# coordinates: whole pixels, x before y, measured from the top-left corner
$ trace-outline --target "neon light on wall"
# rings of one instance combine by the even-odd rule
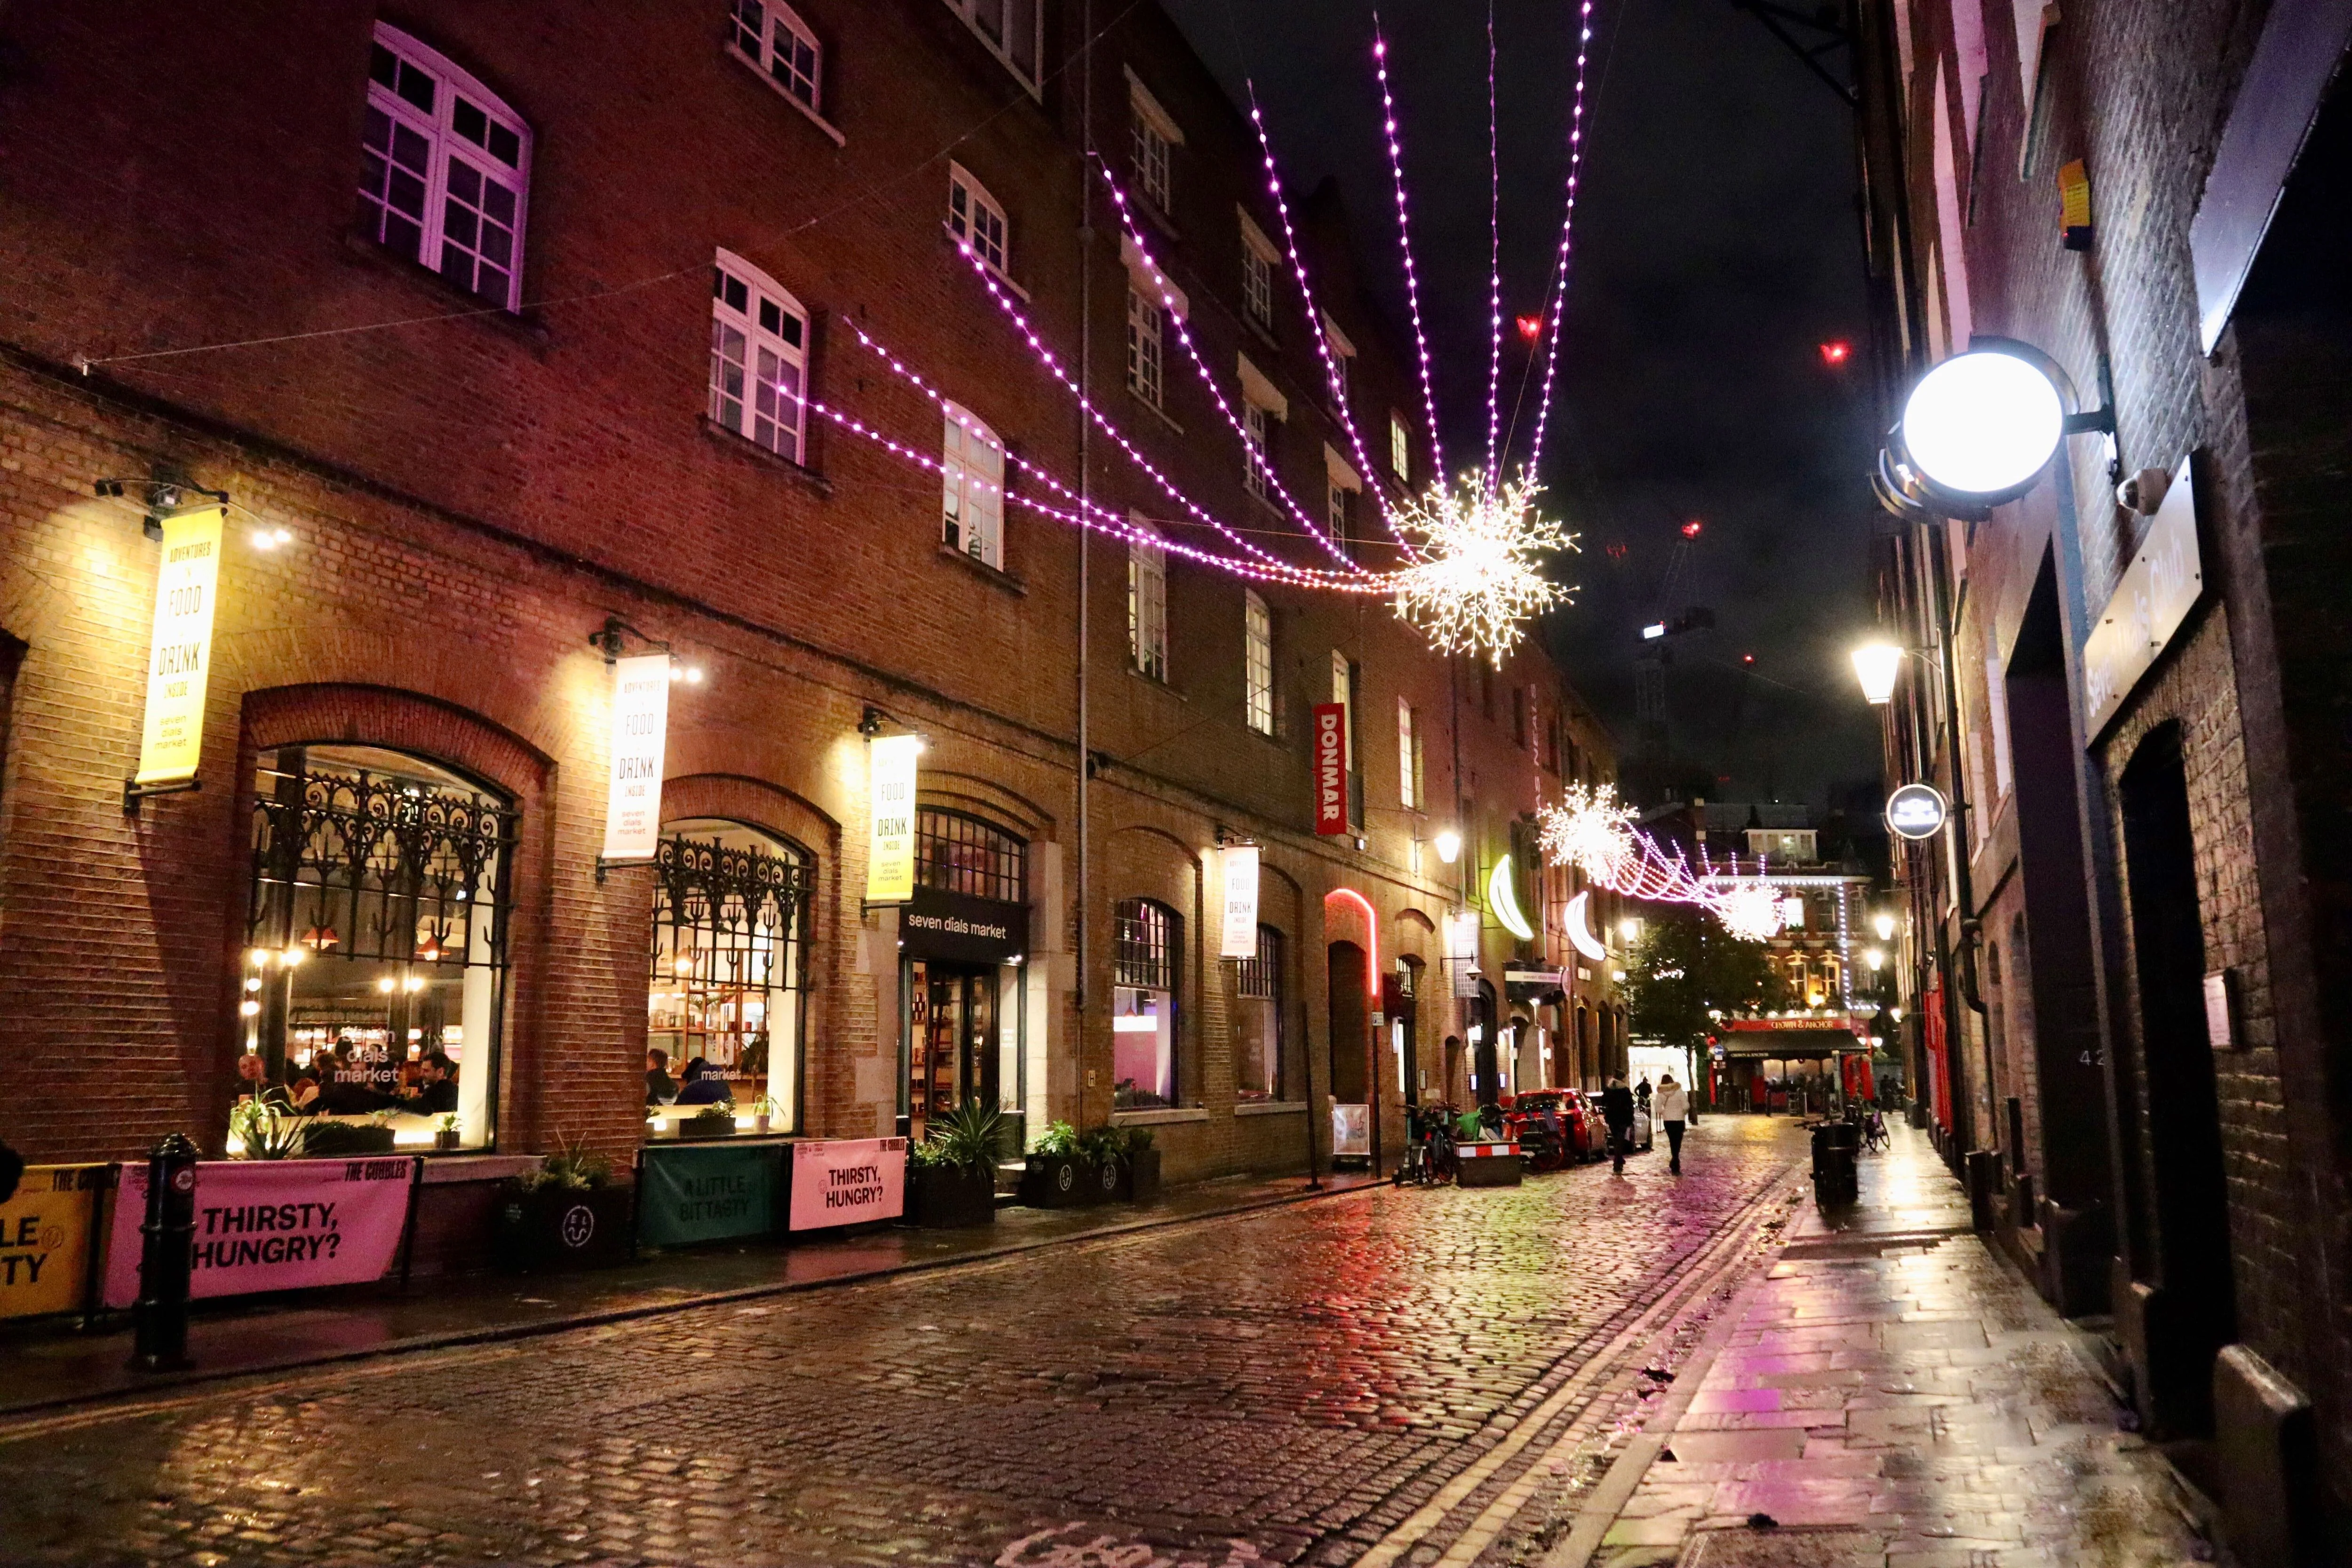
[[[1368,994],[1377,999],[1381,993],[1381,977],[1378,946],[1378,920],[1371,905],[1364,896],[1352,889],[1339,888],[1326,895],[1326,905],[1332,900],[1339,899],[1350,901],[1362,910],[1366,923],[1368,960],[1366,973]]]
[[[1591,930],[1588,911],[1591,894],[1587,891],[1579,893],[1570,900],[1566,910],[1567,929],[1572,943],[1581,955],[1597,963],[1607,960],[1607,950]]]
[[[1509,857],[1506,855],[1498,858],[1489,877],[1486,889],[1489,908],[1503,926],[1521,941],[1532,941],[1535,933],[1517,904]]]

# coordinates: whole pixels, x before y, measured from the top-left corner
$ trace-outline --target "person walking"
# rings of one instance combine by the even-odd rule
[[[1654,1105],[1654,1112],[1663,1123],[1670,1146],[1670,1173],[1681,1174],[1680,1154],[1687,1117],[1687,1093],[1669,1071],[1663,1075],[1655,1091]]]
[[[1601,1094],[1601,1107],[1612,1160],[1612,1174],[1622,1175],[1634,1117],[1634,1097],[1622,1078],[1612,1077]]]

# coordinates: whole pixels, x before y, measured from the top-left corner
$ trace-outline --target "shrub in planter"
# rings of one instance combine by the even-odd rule
[[[1079,1138],[1079,1147],[1090,1168],[1088,1173],[1093,1202],[1115,1202],[1125,1196],[1128,1172],[1127,1152],[1129,1146],[1127,1129],[1107,1125],[1089,1130]]]
[[[436,1121],[435,1145],[437,1150],[455,1151],[461,1147],[462,1133],[458,1116],[455,1113],[445,1113]]]
[[[1155,1146],[1153,1131],[1146,1126],[1126,1129],[1124,1157],[1120,1163],[1119,1199],[1143,1205],[1156,1202],[1161,1192],[1160,1152]]]
[[[613,1182],[610,1160],[585,1148],[584,1141],[565,1141],[556,1152],[544,1156],[540,1168],[506,1182],[496,1215],[498,1255],[507,1268],[532,1271],[607,1266],[626,1260],[630,1251],[634,1197],[631,1188]]]
[[[303,1129],[301,1154],[313,1158],[340,1158],[393,1153],[395,1142],[394,1131],[389,1126],[316,1120]]]
[[[728,1136],[736,1131],[735,1115],[731,1105],[719,1105],[682,1119],[679,1123],[680,1137],[695,1139]]]
[[[1073,1207],[1097,1201],[1094,1173],[1081,1148],[1077,1131],[1067,1121],[1053,1122],[1028,1155],[1019,1191],[1021,1203],[1034,1207],[1055,1208]]]
[[[908,1177],[908,1184],[905,1223],[923,1227],[940,1228],[994,1223],[995,1215],[995,1159],[1003,1131],[1001,1113],[976,1101],[966,1101],[959,1110],[931,1124],[927,1141],[909,1149]]]

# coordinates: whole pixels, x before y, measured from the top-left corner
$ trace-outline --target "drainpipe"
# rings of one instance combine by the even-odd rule
[[[1090,530],[1083,526],[1076,531],[1078,555],[1076,639],[1076,910],[1074,1006],[1077,1107],[1076,1124],[1086,1126],[1085,1025],[1087,997],[1090,914],[1089,893],[1089,773]],[[1079,245],[1079,326],[1078,371],[1081,403],[1091,406],[1092,164],[1096,154],[1093,119],[1092,3],[1083,0],[1081,13],[1082,41],[1080,58],[1082,144],[1077,234]],[[1079,497],[1082,520],[1090,514],[1089,422],[1082,413],[1077,420]]]

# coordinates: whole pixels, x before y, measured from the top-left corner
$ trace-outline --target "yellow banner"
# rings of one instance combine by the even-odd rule
[[[90,1235],[110,1167],[100,1164],[28,1167],[16,1195],[0,1206],[0,1319],[79,1310],[84,1306],[89,1263]]]
[[[912,898],[915,868],[915,817],[918,759],[923,742],[915,735],[877,737],[869,741],[869,806],[870,826],[868,880],[866,897],[868,903],[904,903]]]
[[[198,768],[226,510],[210,509],[163,519],[163,563],[157,582],[144,724],[135,782],[142,784],[181,782],[194,777]]]

